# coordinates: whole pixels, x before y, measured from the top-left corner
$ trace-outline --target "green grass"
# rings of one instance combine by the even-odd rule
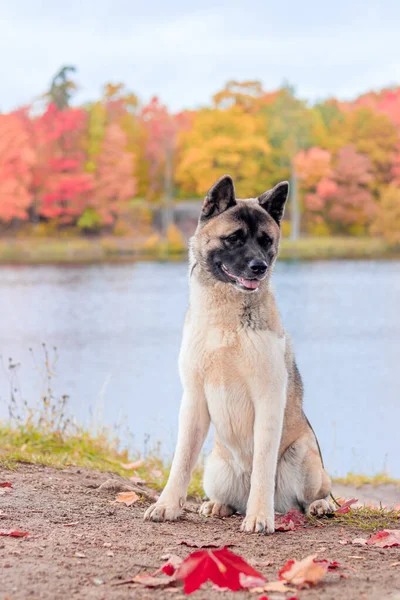
[[[142,465],[135,469],[127,469],[126,465],[139,459],[139,456],[130,456],[127,450],[119,451],[119,440],[111,438],[110,434],[106,432],[94,435],[86,431],[80,430],[75,434],[62,434],[56,431],[41,430],[31,425],[25,426],[12,426],[0,423],[0,466],[7,469],[16,469],[20,463],[39,464],[57,468],[64,468],[68,466],[91,468],[103,472],[115,473],[125,478],[135,475],[145,480],[147,486],[159,492],[166,483],[169,474],[170,464],[164,462],[161,457],[153,454],[145,458]],[[201,498],[203,494],[202,485],[202,465],[195,468],[188,494],[193,497]]]
[[[132,238],[107,236],[95,238],[75,237],[23,238],[14,237],[0,239],[0,263],[9,264],[17,263],[32,264],[61,263],[59,264],[78,263],[125,262],[141,259],[150,260],[165,260],[177,258],[185,259],[186,252],[169,252],[155,234],[149,238]],[[305,237],[295,241],[288,239],[283,239],[280,252],[280,260],[311,260],[400,258],[400,250],[395,251],[383,239],[375,238],[328,237]],[[152,237],[158,238],[150,244]]]
[[[369,507],[365,506],[363,507],[351,508],[348,513],[342,514],[335,513],[330,519],[307,516],[309,523],[316,526],[321,524],[326,525],[332,525],[346,527],[352,527],[368,531],[374,531],[382,529],[398,529],[400,521],[400,510],[389,509],[382,507]]]
[[[70,435],[41,431],[32,426],[11,427],[0,423],[0,466],[6,469],[14,470],[22,463],[39,464],[57,468],[72,466],[91,468],[103,472],[114,473],[128,479],[133,475],[144,479],[148,487],[156,491],[161,491],[165,485],[169,474],[170,464],[166,463],[157,454],[149,455],[136,469],[126,469],[129,463],[138,461],[138,456],[130,456],[126,450],[122,451],[118,449],[118,439],[111,440],[109,434],[105,433],[94,435],[80,430],[76,435]],[[321,519],[309,516],[308,519],[311,524],[337,525],[362,529],[368,531],[399,527],[400,511],[390,510],[383,508],[360,507],[351,509],[347,514],[337,514],[331,519]],[[202,485],[202,463],[195,468],[188,492],[189,497],[200,499],[204,496]],[[387,477],[382,479],[359,476],[366,480],[374,480],[375,484],[386,483]],[[349,483],[354,486],[352,478]],[[346,479],[340,480],[345,483]]]

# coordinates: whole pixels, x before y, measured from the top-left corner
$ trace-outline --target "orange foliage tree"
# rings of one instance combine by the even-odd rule
[[[7,223],[15,219],[27,220],[29,216],[29,210],[32,200],[32,195],[29,188],[32,180],[32,171],[35,161],[35,153],[22,120],[16,112],[8,115],[0,115],[0,220]]]
[[[96,215],[84,213],[83,224],[87,223],[90,217],[100,225],[112,225],[116,219],[126,207],[129,200],[133,199],[137,188],[135,179],[132,174],[132,158],[130,153],[126,151],[127,137],[118,124],[111,124],[106,128],[105,137],[100,152],[97,156],[97,167],[94,175],[93,196],[89,207],[94,210]]]

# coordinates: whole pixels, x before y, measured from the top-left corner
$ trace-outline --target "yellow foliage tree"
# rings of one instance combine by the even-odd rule
[[[336,121],[332,124],[330,140],[327,145],[328,149],[333,151],[346,145],[354,145],[357,152],[369,157],[373,169],[373,176],[372,189],[377,190],[379,186],[388,184],[391,179],[393,157],[399,137],[395,126],[387,115],[377,113],[368,108],[361,107],[345,113],[344,118]]]
[[[374,221],[371,227],[371,232],[383,236],[392,246],[400,245],[400,188],[396,185],[389,185],[384,191],[377,209]]]
[[[271,150],[267,140],[265,121],[234,106],[226,110],[204,109],[194,114],[191,130],[180,133],[179,140],[179,162],[177,166],[176,179],[184,193],[200,196],[205,194],[214,181],[227,172],[234,177],[238,196],[247,196],[260,194],[271,185],[273,175],[270,158]]]

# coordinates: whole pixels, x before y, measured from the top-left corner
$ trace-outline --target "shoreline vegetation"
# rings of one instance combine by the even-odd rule
[[[0,421],[0,468],[12,470],[17,469],[19,464],[38,464],[60,469],[70,466],[88,468],[119,475],[136,483],[144,483],[156,491],[162,490],[167,481],[170,468],[170,461],[164,459],[158,448],[145,457],[138,455],[132,456],[128,450],[119,449],[119,441],[106,430],[95,433],[79,429],[74,433],[65,433],[55,430],[46,431],[30,424],[20,425],[11,425]],[[400,480],[391,477],[385,473],[370,475],[348,473],[345,477],[332,477],[334,483],[360,488],[365,485],[376,487],[384,485],[392,485],[400,487]],[[202,487],[202,460],[194,471],[188,495],[200,500],[204,494]]]
[[[37,239],[13,237],[0,239],[0,264],[82,264],[134,262],[138,260],[186,260],[187,248],[182,240],[165,240],[157,234],[144,238],[106,236],[96,237],[49,237]],[[323,260],[360,259],[400,259],[400,247],[394,248],[382,239],[366,237],[303,237],[297,240],[282,239],[279,260]]]

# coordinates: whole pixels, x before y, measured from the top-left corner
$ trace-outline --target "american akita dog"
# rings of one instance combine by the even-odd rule
[[[320,516],[334,510],[329,500],[331,481],[324,468],[317,440],[302,408],[303,389],[290,342],[282,326],[269,279],[278,253],[281,221],[289,189],[287,181],[280,183],[257,198],[236,199],[233,181],[230,176],[223,176],[208,192],[202,208],[198,226],[190,244],[190,302],[184,328],[180,357],[180,373],[184,391],[180,412],[178,441],[168,482],[158,501],[146,511],[144,519],[155,521],[176,520],[181,514],[192,472],[212,421],[215,429],[215,445],[206,462],[204,474],[204,490],[209,499],[200,508],[200,514],[226,517],[236,512],[245,514],[241,529],[246,532],[274,533],[274,512],[286,513],[291,507]]]

